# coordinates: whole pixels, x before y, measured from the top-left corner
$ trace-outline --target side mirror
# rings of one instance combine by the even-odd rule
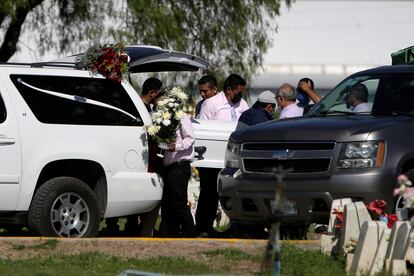
[[[208,149],[204,146],[199,146],[195,147],[195,152],[198,154],[194,157],[199,160],[203,160],[204,159],[203,155],[206,151]]]

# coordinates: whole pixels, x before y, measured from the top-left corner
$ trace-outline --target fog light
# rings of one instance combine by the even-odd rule
[[[249,212],[254,212],[258,211],[257,206],[255,204],[252,199],[248,198],[242,198],[242,206],[244,211]]]

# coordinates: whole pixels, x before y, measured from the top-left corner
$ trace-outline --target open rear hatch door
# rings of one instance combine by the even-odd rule
[[[197,71],[200,69],[206,69],[209,65],[208,61],[193,55],[164,49],[155,46],[141,45],[132,45],[128,46],[125,46],[125,52],[130,56],[130,73],[153,72],[184,71]],[[83,54],[78,54],[43,63],[41,64],[50,66],[57,65],[62,65],[75,64],[76,58]]]

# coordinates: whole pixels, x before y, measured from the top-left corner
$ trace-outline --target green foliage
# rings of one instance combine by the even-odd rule
[[[272,43],[271,38],[277,29],[276,18],[279,14],[281,1],[285,1],[289,6],[293,0],[247,0],[239,1],[195,0],[191,1],[185,0],[112,0],[108,1],[90,0],[3,0],[0,4],[0,24],[7,30],[7,17],[14,16],[14,10],[19,6],[26,6],[32,9],[25,21],[25,30],[37,44],[29,46],[42,54],[46,50],[53,50],[60,55],[76,53],[85,50],[90,46],[97,43],[104,43],[123,42],[127,44],[148,44],[190,53],[203,57],[211,62],[211,73],[216,75],[221,82],[229,73],[237,73],[249,80],[250,76],[262,65],[262,57]],[[14,53],[12,48],[6,54],[10,56],[0,58],[5,61]],[[3,41],[4,46],[10,41]],[[34,6],[34,2],[42,4]],[[195,85],[190,83],[189,88]],[[1,16],[2,12],[7,16]]]
[[[17,8],[26,5],[26,4],[27,1],[23,0],[2,0],[0,4],[0,19],[3,19],[3,17],[8,15],[11,16],[15,16]]]
[[[255,0],[233,1],[219,1],[207,0],[185,1],[163,0],[158,1],[144,0],[127,0],[129,10],[121,11],[115,16],[126,18],[124,29],[129,31],[117,33],[119,39],[138,43],[159,45],[163,47],[192,53],[211,61],[211,73],[220,78],[224,78],[231,73],[238,73],[248,79],[262,64],[262,56],[271,44],[271,35],[276,32],[277,27],[275,19],[279,12],[281,0],[275,1]],[[290,4],[290,0],[285,3]]]

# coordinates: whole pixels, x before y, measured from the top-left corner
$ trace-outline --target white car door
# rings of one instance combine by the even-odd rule
[[[15,210],[18,198],[20,188],[21,162],[21,148],[17,120],[14,112],[6,94],[4,93],[5,88],[0,81],[0,211]]]

